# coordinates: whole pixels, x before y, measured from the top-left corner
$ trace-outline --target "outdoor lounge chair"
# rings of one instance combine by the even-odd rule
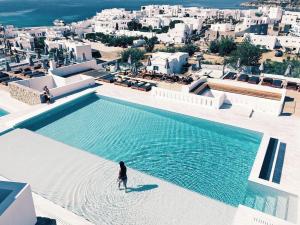
[[[246,74],[242,74],[236,79],[239,81],[244,82],[248,82],[249,78],[250,77]]]
[[[286,89],[293,90],[298,90],[299,86],[296,82],[292,82],[288,81],[286,87]]]
[[[106,75],[98,78],[100,81],[108,83],[112,83],[116,80],[115,79],[114,75],[108,74],[110,75]]]
[[[147,83],[143,85],[139,87],[138,86],[138,90],[145,91],[146,91],[146,92],[151,90],[152,86],[152,84],[151,83]]]
[[[232,72],[230,72],[226,74],[223,79],[227,79],[234,80],[237,78],[237,74]]]
[[[132,84],[131,88],[136,89],[138,90],[140,87],[146,84],[146,82],[142,82],[144,81],[140,82],[136,82],[133,84]]]
[[[258,84],[260,82],[260,78],[257,76],[253,76],[249,77],[248,83],[254,84]]]
[[[283,87],[283,83],[282,80],[275,80],[277,79],[273,80],[272,87],[277,88],[282,88]]]
[[[273,84],[273,79],[268,77],[267,77],[263,78],[263,79],[261,84],[265,86],[272,86]]]

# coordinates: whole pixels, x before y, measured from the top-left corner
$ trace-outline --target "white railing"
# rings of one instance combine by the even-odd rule
[[[203,96],[175,91],[165,89],[156,87],[153,87],[151,91],[151,95],[155,97],[160,98],[168,99],[180,102],[197,105],[210,108],[219,109],[223,103],[225,98],[223,93],[215,97],[211,97]]]

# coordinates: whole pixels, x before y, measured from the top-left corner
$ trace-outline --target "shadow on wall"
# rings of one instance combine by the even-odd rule
[[[52,219],[44,217],[37,217],[37,223],[34,225],[57,225],[56,220],[54,219]]]
[[[134,192],[141,192],[148,191],[159,187],[158,186],[157,184],[148,184],[146,185],[139,185],[136,187],[128,187],[127,189],[127,193]]]

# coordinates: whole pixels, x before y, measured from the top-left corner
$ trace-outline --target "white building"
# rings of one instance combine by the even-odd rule
[[[114,33],[119,30],[124,30],[128,29],[128,25],[127,24],[133,19],[135,19],[136,14],[134,14],[122,8],[118,9],[115,8],[111,9],[107,9],[103,10],[99,13],[93,18],[94,22],[94,28],[95,32],[98,32],[108,34]]]
[[[92,60],[92,54],[91,45],[81,42],[69,40],[54,40],[56,41],[45,40],[45,44],[47,45],[49,50],[56,48],[60,48],[65,49],[68,51],[72,51],[77,61],[87,61]]]
[[[179,52],[175,53],[157,52],[152,55],[151,62],[151,66],[147,66],[147,70],[149,71],[153,71],[159,73],[168,74],[181,73],[183,65],[187,64],[189,56],[187,53],[185,53]]]
[[[250,40],[253,44],[262,46],[270,50],[272,50],[276,48],[283,48],[283,50],[287,50],[288,49],[295,53],[299,52],[300,46],[300,39],[299,37],[289,36],[278,36],[264,35],[246,34],[245,36],[250,38]]]
[[[233,31],[235,30],[235,26],[233,24],[227,23],[215,23],[217,24],[212,24],[210,29],[213,31],[226,32]]]

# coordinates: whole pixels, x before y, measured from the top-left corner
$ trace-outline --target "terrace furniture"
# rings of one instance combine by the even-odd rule
[[[232,72],[230,72],[226,74],[223,78],[223,79],[227,79],[234,80],[237,78],[237,74]]]
[[[142,86],[146,84],[146,82],[137,82],[133,84],[132,84],[131,88],[133,89],[137,89],[137,90]]]
[[[300,85],[295,82],[292,82],[288,81],[286,87],[286,89],[293,90],[298,90],[298,89]]]
[[[261,85],[268,86],[272,86],[273,84],[273,79],[268,77],[264,77],[266,78],[263,78]]]
[[[249,77],[248,83],[254,84],[258,84],[260,82],[260,78],[257,76],[253,76]]]
[[[282,80],[275,80],[277,79],[273,80],[272,87],[277,88],[282,88],[283,87],[283,83]]]
[[[242,74],[236,79],[239,81],[244,82],[248,82],[249,78],[250,77],[246,74]]]
[[[127,78],[124,79],[120,77],[113,83],[116,85],[127,87],[130,87],[131,85],[131,81]]]
[[[101,82],[112,83],[116,80],[115,79],[114,75],[108,74],[110,75],[106,75],[98,78],[98,80],[103,81]]]
[[[146,83],[146,84],[139,87],[138,90],[145,91],[146,91],[146,92],[151,90],[152,86],[152,84],[150,83]]]

